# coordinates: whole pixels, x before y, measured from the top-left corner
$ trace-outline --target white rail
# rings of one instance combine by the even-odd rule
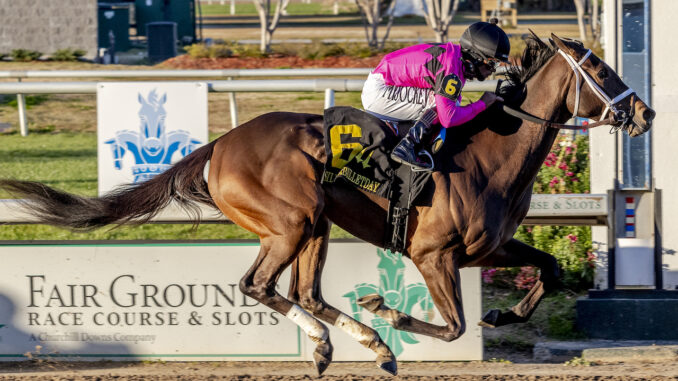
[[[332,107],[334,103],[334,92],[361,91],[364,83],[363,79],[295,79],[293,80],[225,80],[207,81],[210,92],[226,92],[230,93],[229,101],[230,105],[231,120],[233,127],[238,125],[235,92],[325,92],[325,107]],[[22,137],[28,135],[24,94],[91,94],[96,93],[99,82],[0,82],[0,94],[17,94],[20,122],[20,129]],[[463,89],[467,91],[495,91],[497,80],[478,82],[469,81]]]
[[[172,79],[202,79],[225,78],[229,81],[234,78],[251,77],[304,77],[365,76],[372,70],[369,68],[310,68],[306,69],[234,69],[212,70],[73,70],[51,71],[40,70],[32,71],[0,71],[0,79],[16,79],[16,83],[0,82],[0,94],[17,94],[20,130],[22,136],[28,136],[25,98],[23,94],[87,94],[96,92],[97,82],[22,82],[22,80],[39,78],[62,79],[85,78]],[[209,81],[209,87],[211,92],[228,92],[232,126],[238,126],[237,108],[235,92],[282,91],[325,91],[325,107],[334,106],[334,91],[358,91],[362,89],[363,80],[341,79],[317,79],[315,80],[276,80],[261,82],[239,80],[231,84],[218,80]],[[465,91],[493,91],[496,87],[496,81],[488,81],[483,83],[468,82]],[[502,67],[496,74],[505,74],[506,68]]]
[[[529,211],[523,224],[530,225],[606,225],[609,211],[607,194],[559,194],[557,195],[533,195]],[[18,200],[0,199],[0,224],[29,224],[36,223],[37,219],[25,211]],[[178,206],[172,204],[150,221],[156,223],[192,223],[189,215]],[[201,221],[206,223],[231,222],[215,210],[206,206],[201,207],[202,214]]]
[[[372,69],[368,68],[306,68],[304,69],[230,69],[208,70],[69,70],[49,71],[45,70],[25,71],[0,71],[0,78],[14,79],[19,80],[37,78],[161,78],[229,78],[252,77],[326,77],[367,76]],[[506,68],[501,66],[495,74],[505,74]]]
[[[231,81],[227,80],[207,81],[210,92],[323,92],[328,89],[341,92],[354,91],[361,91],[364,83],[363,79],[294,79],[292,80],[245,80]],[[0,82],[0,94],[91,94],[96,93],[99,82]],[[490,80],[481,82],[469,81],[464,88],[465,91],[492,91],[496,88],[497,80]]]
[[[331,76],[335,77],[350,76],[367,76],[372,69],[368,68],[310,68],[306,69],[233,69],[211,70],[71,70],[49,71],[42,70],[30,71],[0,71],[0,78],[18,79],[43,78],[227,78],[250,77],[308,77]]]

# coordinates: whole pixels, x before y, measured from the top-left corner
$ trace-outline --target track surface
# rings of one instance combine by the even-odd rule
[[[217,379],[262,381],[269,380],[283,381],[292,380],[434,380],[615,380],[623,381],[640,380],[678,380],[678,365],[668,362],[658,364],[629,364],[578,366],[566,366],[562,364],[513,364],[486,362],[448,363],[433,362],[400,363],[399,376],[391,377],[369,362],[333,363],[322,378],[316,377],[313,364],[304,362],[247,362],[134,363],[108,362],[84,363],[54,362],[26,363],[0,363],[0,380],[165,380],[213,380]]]

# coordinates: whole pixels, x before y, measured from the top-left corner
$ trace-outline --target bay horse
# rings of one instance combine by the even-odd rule
[[[393,375],[398,369],[393,353],[374,330],[324,302],[320,284],[332,222],[360,239],[383,247],[388,201],[343,184],[321,184],[324,163],[323,120],[321,115],[275,112],[257,117],[193,152],[163,173],[143,183],[130,185],[98,198],[86,198],[55,190],[41,183],[2,179],[0,187],[29,201],[24,205],[44,223],[83,231],[111,224],[144,223],[173,200],[195,214],[197,202],[217,207],[230,220],[260,237],[260,254],[239,283],[240,291],[297,323],[317,345],[314,352],[315,365],[320,375],[331,362],[333,349],[326,324],[335,325],[375,352],[377,365]],[[542,271],[539,280],[521,302],[508,311],[489,311],[479,324],[492,327],[527,321],[547,290],[557,285],[560,270],[554,257],[512,238],[529,209],[532,185],[559,131],[548,124],[520,120],[493,106],[465,125],[449,129],[447,141],[436,157],[437,169],[410,212],[405,252],[424,277],[435,305],[446,324],[441,326],[421,321],[384,305],[381,295],[368,295],[359,301],[361,306],[385,319],[395,328],[452,342],[466,331],[461,298],[459,268],[471,266],[536,266]],[[549,46],[532,33],[518,67],[509,70],[509,85],[500,90],[506,104],[553,123],[564,123],[578,109],[577,116],[602,119],[609,110],[620,117],[619,125],[632,137],[648,131],[656,113],[634,94],[610,67],[576,41],[561,39],[552,34]],[[274,289],[280,274],[291,265],[291,282],[287,298]],[[209,162],[207,178],[202,174]],[[580,86],[583,77],[588,86]]]

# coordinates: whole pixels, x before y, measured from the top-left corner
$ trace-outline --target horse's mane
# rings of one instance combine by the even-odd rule
[[[520,61],[510,66],[506,74],[506,82],[498,93],[510,103],[520,102],[522,97],[524,84],[538,72],[547,61],[555,55],[556,51],[555,49],[542,41],[539,37],[532,33],[531,35],[527,35],[524,39],[526,46],[521,56]]]

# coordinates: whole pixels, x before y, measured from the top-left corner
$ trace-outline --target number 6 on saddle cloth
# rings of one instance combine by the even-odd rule
[[[324,128],[326,160],[322,180],[322,184],[348,184],[364,191],[372,193],[389,200],[386,235],[384,239],[384,247],[394,252],[403,252],[405,244],[409,209],[431,176],[431,172],[413,171],[410,166],[396,163],[389,159],[391,151],[400,140],[398,128],[405,133],[410,126],[403,125],[394,127],[376,117],[356,108],[340,106],[326,109],[324,115]],[[431,152],[436,153],[443,144],[445,136],[444,128],[432,144]]]

